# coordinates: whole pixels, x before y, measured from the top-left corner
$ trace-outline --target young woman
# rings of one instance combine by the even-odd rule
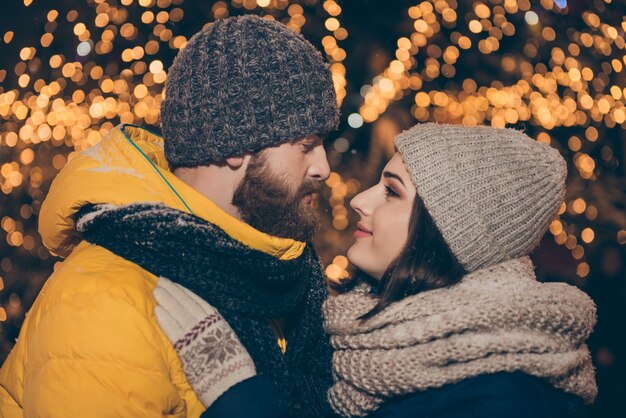
[[[333,365],[336,382],[328,393],[332,408],[341,416],[446,418],[457,417],[551,417],[580,417],[583,404],[592,402],[597,392],[593,368],[585,342],[596,322],[595,306],[588,296],[570,285],[537,282],[528,254],[535,248],[562,204],[567,166],[558,152],[516,130],[431,124],[415,126],[395,139],[397,152],[384,169],[379,183],[355,197],[351,204],[360,216],[355,243],[348,251],[347,257],[359,271],[352,290],[326,301],[324,310],[326,324],[334,350]]]
[[[327,395],[334,412],[341,416],[445,418],[461,417],[500,418],[566,418],[582,416],[584,403],[592,403],[598,391],[586,341],[596,322],[596,309],[589,297],[571,285],[537,282],[528,254],[535,248],[562,204],[567,167],[558,152],[516,130],[431,124],[421,124],[399,135],[395,142],[397,152],[384,169],[379,183],[355,197],[351,203],[360,217],[355,242],[346,255],[358,271],[342,294],[328,299],[324,304],[325,325],[334,348],[333,367],[335,382]],[[212,308],[166,280],[154,291],[160,306],[156,313],[160,323],[179,351],[189,377],[201,355],[178,348],[185,333],[214,312]],[[265,388],[251,372],[222,386],[229,389],[208,405],[207,416],[234,416],[241,405],[252,405],[247,416],[261,416],[279,402],[280,394],[262,395],[265,405],[255,400],[246,384]],[[205,306],[192,314],[181,313],[182,306]],[[206,388],[190,382],[202,400]],[[279,416],[277,410],[266,415]]]

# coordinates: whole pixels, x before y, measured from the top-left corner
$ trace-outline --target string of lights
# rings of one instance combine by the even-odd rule
[[[322,228],[317,236],[329,279],[340,280],[349,275],[348,260],[340,253],[354,219],[347,202],[367,184],[362,163],[374,159],[372,146],[375,131],[391,127],[398,130],[407,127],[388,115],[399,115],[408,125],[421,121],[518,128],[558,149],[569,162],[568,192],[558,220],[552,221],[547,241],[553,254],[568,257],[556,273],[581,286],[591,286],[606,277],[617,277],[622,271],[626,238],[625,129],[626,125],[626,3],[615,0],[568,1],[564,0],[423,0],[395,2],[344,2],[337,0],[229,0],[202,2],[187,0],[96,0],[48,2],[21,0],[7,16],[22,16],[0,26],[0,295],[0,354],[8,353],[26,312],[47,277],[60,260],[43,247],[35,222],[52,178],[79,152],[96,144],[120,122],[157,127],[168,65],[193,33],[218,19],[252,12],[279,21],[317,44],[329,62],[336,94],[343,114],[341,129],[328,141],[332,172],[314,206],[320,209]],[[601,351],[600,364],[611,364],[609,351]]]
[[[459,6],[456,1],[428,0],[409,8],[407,14],[412,19],[414,31],[410,36],[398,38],[395,57],[382,73],[373,78],[372,83],[361,88],[363,102],[350,125],[358,129],[363,122],[374,123],[390,104],[403,98],[408,90],[416,91],[411,113],[419,121],[433,120],[467,125],[488,124],[498,127],[527,122],[538,128],[536,140],[556,144],[549,132],[560,127],[576,128],[583,127],[582,134],[569,136],[567,147],[573,152],[572,161],[578,175],[584,180],[597,181],[596,160],[583,150],[583,141],[595,143],[604,131],[626,122],[626,88],[621,88],[619,82],[626,59],[624,52],[626,21],[619,26],[606,24],[595,11],[585,10],[581,16],[587,28],[558,33],[553,27],[541,23],[538,12],[531,10],[531,2],[512,0],[485,2],[474,2],[464,17],[465,24],[457,22]],[[513,37],[516,33],[515,18],[528,26],[531,35],[521,49],[508,51],[500,57],[501,69],[516,82],[507,84],[499,80],[489,80],[489,85],[480,85],[472,78],[465,78],[457,88],[440,90],[431,86],[439,81],[457,77],[456,63],[470,54],[492,55],[500,49],[502,37]],[[582,279],[590,273],[589,265],[584,259],[585,249],[581,244],[591,244],[596,236],[591,226],[578,227],[561,219],[554,221],[550,229],[556,242],[571,250],[573,258],[579,261],[576,272]],[[567,204],[560,209],[561,216],[567,211],[570,216],[584,215],[591,222],[598,217],[598,208],[581,197],[570,194]],[[540,5],[544,12],[558,15],[566,13],[566,1],[542,0]],[[622,244],[626,240],[625,226],[623,222],[615,238]],[[604,147],[601,158],[611,162],[614,156],[610,148]],[[604,12],[611,2],[606,1],[599,9]],[[543,61],[546,56],[550,56],[548,66]]]

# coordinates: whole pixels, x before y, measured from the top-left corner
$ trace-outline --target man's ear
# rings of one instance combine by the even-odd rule
[[[244,163],[245,157],[241,156],[239,157],[231,157],[226,159],[226,163],[231,169],[236,170],[240,168]]]

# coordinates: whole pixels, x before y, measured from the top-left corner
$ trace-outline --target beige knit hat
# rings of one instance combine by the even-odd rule
[[[428,123],[415,126],[397,136],[394,142],[428,211],[449,247],[466,270],[470,272],[496,264],[503,261],[528,255],[537,245],[556,215],[564,197],[567,166],[559,152],[544,143],[537,142],[518,130],[487,127],[469,127]]]

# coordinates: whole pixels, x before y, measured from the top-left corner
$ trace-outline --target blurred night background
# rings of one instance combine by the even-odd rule
[[[587,291],[599,306],[599,323],[590,342],[601,392],[590,413],[594,417],[624,417],[626,338],[622,338],[626,311],[626,75],[626,3],[622,0],[387,0],[228,0],[5,0],[0,21],[0,364],[10,351],[23,320],[43,284],[60,259],[44,249],[37,231],[37,216],[52,179],[74,153],[92,147],[116,125],[123,122],[146,125],[157,131],[162,91],[172,59],[194,33],[219,18],[252,13],[279,20],[311,41],[329,60],[342,113],[341,128],[325,140],[333,172],[317,202],[323,222],[315,242],[331,280],[345,278],[350,268],[343,254],[350,244],[355,218],[348,205],[353,195],[377,181],[378,173],[393,152],[392,137],[418,121],[507,126],[524,130],[538,141],[548,142],[563,154],[569,165],[568,193],[559,220],[553,222],[539,249],[533,255],[541,279],[566,281]]]

